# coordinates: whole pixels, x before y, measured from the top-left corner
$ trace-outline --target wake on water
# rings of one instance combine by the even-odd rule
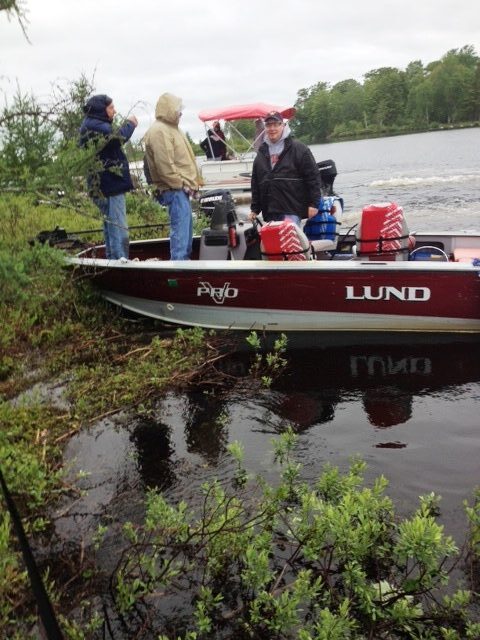
[[[385,187],[408,186],[416,186],[421,187],[427,185],[457,183],[467,183],[472,181],[476,181],[480,182],[480,172],[475,174],[462,174],[450,176],[438,176],[416,177],[396,177],[385,179],[375,180],[371,182],[369,186],[374,187]]]

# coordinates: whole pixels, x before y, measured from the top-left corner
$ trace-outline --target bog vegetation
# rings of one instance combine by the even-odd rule
[[[65,638],[73,640],[136,638],[140,640],[266,639],[335,640],[376,638],[457,640],[480,637],[477,594],[480,547],[480,495],[475,491],[465,510],[466,545],[459,549],[437,521],[439,496],[423,496],[415,512],[403,519],[397,516],[382,477],[368,487],[364,480],[365,463],[355,460],[345,474],[327,465],[318,479],[307,484],[295,459],[296,436],[290,429],[271,445],[278,465],[278,482],[273,485],[249,476],[241,442],[229,443],[233,482],[212,480],[204,485],[196,505],[169,503],[157,489],[147,492],[142,517],[121,522],[121,530],[112,533],[107,511],[94,537],[77,546],[57,538],[54,513],[61,497],[73,501],[82,495],[79,482],[67,482],[62,459],[63,446],[75,433],[122,411],[129,418],[148,415],[167,389],[200,385],[214,395],[223,385],[215,364],[221,356],[219,336],[199,330],[166,331],[161,325],[146,321],[142,324],[117,314],[65,268],[63,252],[35,240],[39,232],[57,226],[88,231],[81,239],[95,239],[101,222],[84,192],[84,176],[95,160],[88,151],[78,149],[75,140],[84,98],[93,91],[93,83],[83,76],[66,87],[57,86],[48,108],[20,91],[0,115],[0,407],[0,466],[18,507]],[[18,640],[37,634],[35,604],[9,513],[0,501],[0,637]],[[268,385],[285,363],[284,340],[280,340],[269,355],[261,354],[259,335],[247,338],[253,350],[250,375],[243,385]],[[128,197],[129,224],[166,224],[166,212],[141,191]],[[301,134],[321,140],[323,130],[312,112],[315,134],[301,129],[314,102],[324,113],[320,100],[343,92],[318,86],[300,97],[297,125]],[[451,53],[429,70],[417,69],[424,79],[447,62],[476,70],[469,89],[478,84],[478,60],[471,49]],[[101,562],[112,534],[117,536],[118,558],[113,568]],[[48,385],[62,388],[63,404],[56,403]],[[449,111],[450,124],[468,111]],[[1,2],[0,9],[15,10],[18,4]],[[362,102],[367,110],[382,101]],[[378,72],[375,80],[392,75]]]

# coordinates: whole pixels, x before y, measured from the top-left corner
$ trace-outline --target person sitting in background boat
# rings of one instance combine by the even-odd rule
[[[219,121],[214,121],[211,129],[208,129],[207,136],[200,144],[200,146],[204,152],[208,160],[227,160],[227,152],[224,133],[221,128]]]
[[[144,138],[147,163],[153,185],[156,189],[155,197],[161,205],[168,207],[170,222],[170,260],[189,260],[191,254],[193,234],[193,222],[190,198],[199,188],[201,181],[193,151],[186,136],[178,127],[183,108],[181,99],[169,93],[164,93],[158,99],[155,111],[155,121],[147,131]]]
[[[106,259],[129,259],[129,239],[126,212],[126,200],[125,193],[133,189],[133,185],[126,156],[121,146],[132,136],[138,122],[137,118],[131,114],[119,129],[115,130],[112,124],[116,113],[112,98],[104,94],[91,96],[83,108],[85,116],[80,128],[80,145],[85,147],[90,143],[96,144],[96,156],[101,164],[101,168],[90,172],[88,179],[89,194],[101,212],[103,219]]]
[[[291,220],[299,226],[301,218],[310,218],[317,214],[321,192],[319,171],[313,155],[307,146],[291,137],[289,126],[285,124],[281,113],[273,111],[264,118],[265,130],[264,141],[260,147],[253,163],[251,185],[252,197],[249,217],[252,221],[261,212],[265,221]]]

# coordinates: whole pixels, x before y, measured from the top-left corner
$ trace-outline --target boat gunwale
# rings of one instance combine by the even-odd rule
[[[480,266],[475,266],[471,262],[437,261],[395,261],[347,259],[339,260],[278,261],[260,260],[188,260],[178,261],[149,259],[121,261],[102,258],[92,258],[77,256],[70,256],[66,258],[69,265],[114,269],[165,271],[181,271],[190,272],[194,271],[211,272],[223,271],[229,273],[251,271],[255,272],[302,271],[319,272],[342,271],[384,271],[413,272],[417,271],[450,272],[464,271],[473,273],[480,272]]]

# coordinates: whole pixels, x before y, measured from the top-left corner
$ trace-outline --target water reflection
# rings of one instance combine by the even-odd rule
[[[477,405],[480,394],[480,347],[478,341],[445,343],[383,344],[375,344],[329,345],[291,349],[287,354],[287,367],[268,389],[252,382],[248,372],[255,356],[247,349],[230,353],[221,366],[229,381],[224,388],[200,388],[169,395],[160,401],[150,417],[127,421],[118,428],[107,421],[71,439],[65,458],[75,458],[75,468],[89,473],[84,497],[75,510],[84,513],[114,508],[116,513],[132,510],[133,494],[140,503],[144,488],[158,487],[172,499],[198,499],[202,482],[215,476],[228,481],[236,469],[226,452],[227,444],[237,439],[244,445],[246,466],[250,473],[261,473],[267,480],[276,478],[277,470],[272,461],[272,437],[291,425],[299,435],[298,459],[311,478],[317,477],[326,461],[344,468],[354,454],[367,460],[374,476],[383,473],[391,480],[392,496],[414,504],[420,494],[437,491],[452,508],[466,498],[480,472]],[[71,518],[71,530],[78,530],[80,522]],[[93,524],[87,518],[79,527],[84,529]]]
[[[326,399],[301,391],[292,391],[290,394],[282,394],[277,405],[278,414],[299,432],[308,428],[315,424],[328,422],[332,420],[334,416],[334,404]]]
[[[362,400],[362,407],[369,422],[373,427],[384,428],[408,422],[412,417],[414,396],[427,395],[439,390],[480,380],[480,350],[478,341],[439,343],[361,345],[292,350],[288,355],[288,369],[274,384],[275,389],[284,393],[286,406],[295,405],[295,394],[302,393],[303,401],[298,401],[299,411],[304,410],[314,402],[334,410],[335,405],[349,398],[352,394]],[[303,419],[293,414],[293,419],[301,425]]]
[[[155,488],[164,489],[172,485],[175,479],[175,474],[172,457],[174,450],[171,443],[169,427],[151,417],[144,419],[133,428],[131,435],[131,441],[136,450],[137,469],[145,488]]]
[[[213,470],[222,465],[228,443],[239,438],[259,456],[259,448],[271,448],[271,443],[263,440],[259,445],[258,434],[275,435],[291,425],[298,434],[321,428],[322,437],[333,444],[344,425],[353,420],[359,424],[353,442],[359,439],[363,424],[368,424],[377,432],[389,433],[389,439],[367,444],[377,448],[405,448],[412,440],[412,432],[394,432],[395,427],[416,423],[415,400],[425,398],[433,413],[440,390],[456,390],[464,384],[480,380],[479,347],[477,342],[455,342],[443,344],[420,343],[414,344],[364,344],[292,349],[287,354],[287,367],[268,389],[246,385],[254,354],[246,350],[231,353],[222,363],[222,369],[229,377],[229,388],[218,390],[201,388],[189,391],[178,397],[170,422],[162,405],[158,408],[156,418],[138,423],[132,431],[131,440],[135,447],[139,473],[145,486],[166,489],[174,484],[177,464],[172,460],[192,457],[202,460]],[[328,437],[323,429],[329,424],[333,430]],[[361,440],[360,450],[367,445]]]
[[[189,392],[185,395],[186,401],[183,413],[185,422],[185,438],[187,449],[190,453],[195,453],[203,455],[213,465],[225,451],[228,443],[228,433],[227,424],[228,412],[226,399],[223,393],[221,400],[214,392],[204,391]]]
[[[386,428],[407,422],[412,416],[412,394],[403,392],[396,387],[379,387],[365,390],[362,401],[365,412],[369,422],[375,427],[382,428]]]

